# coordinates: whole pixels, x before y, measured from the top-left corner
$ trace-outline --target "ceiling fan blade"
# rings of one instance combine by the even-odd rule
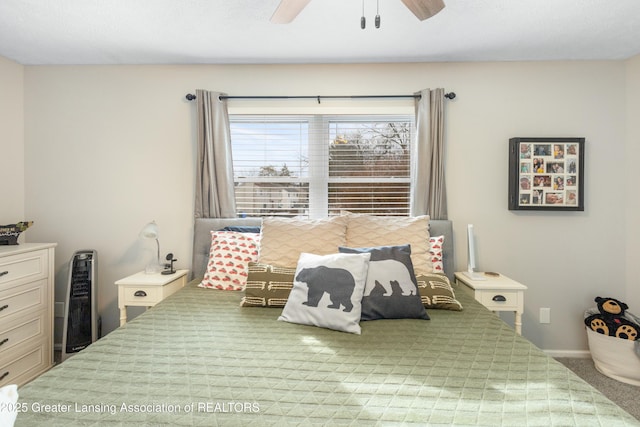
[[[443,0],[401,0],[405,5],[418,19],[422,21],[427,19],[435,15],[443,9],[445,5]]]
[[[284,24],[292,22],[295,18],[308,4],[311,0],[281,0],[277,8],[271,18],[272,23],[280,24]]]

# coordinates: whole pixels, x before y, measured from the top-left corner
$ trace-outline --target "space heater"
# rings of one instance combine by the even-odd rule
[[[79,250],[74,253],[69,266],[69,279],[66,294],[63,336],[61,357],[62,361],[85,348],[98,339],[100,332],[100,320],[97,315],[97,252],[93,250]]]

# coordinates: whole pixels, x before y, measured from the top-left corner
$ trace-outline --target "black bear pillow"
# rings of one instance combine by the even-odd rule
[[[312,325],[350,333],[361,334],[361,329],[359,323],[361,315],[361,305],[370,257],[370,253],[356,254],[342,254],[318,255],[306,253],[302,253],[298,261],[293,287],[281,315],[278,320],[308,325]]]
[[[365,288],[363,295],[361,320],[412,318],[423,319],[429,319],[421,299],[411,259],[411,252],[410,245],[402,245],[400,246],[387,246],[367,248],[350,248],[340,247],[339,252],[344,253],[370,253],[371,255]]]

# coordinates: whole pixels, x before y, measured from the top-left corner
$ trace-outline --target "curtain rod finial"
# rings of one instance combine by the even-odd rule
[[[444,95],[445,98],[452,100],[456,97],[456,94],[453,92],[449,92]]]
[[[188,93],[185,97],[188,101],[191,101],[196,99],[196,95]]]

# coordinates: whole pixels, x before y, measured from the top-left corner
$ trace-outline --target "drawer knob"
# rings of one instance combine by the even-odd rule
[[[492,299],[493,301],[498,302],[505,302],[506,300],[506,298],[502,295],[495,295]]]
[[[139,290],[134,293],[134,296],[139,297],[145,297],[147,296],[146,292],[142,290]]]
[[[0,277],[4,276],[5,275],[9,274],[9,271],[3,271],[1,272],[0,273]]]
[[[0,381],[1,381],[9,375],[9,371],[7,371],[0,376]]]
[[[10,339],[6,338],[1,341],[0,342],[0,346],[1,346],[8,342],[9,340]]]
[[[0,311],[2,311],[8,308],[9,306],[10,305],[6,304],[0,307]]]

